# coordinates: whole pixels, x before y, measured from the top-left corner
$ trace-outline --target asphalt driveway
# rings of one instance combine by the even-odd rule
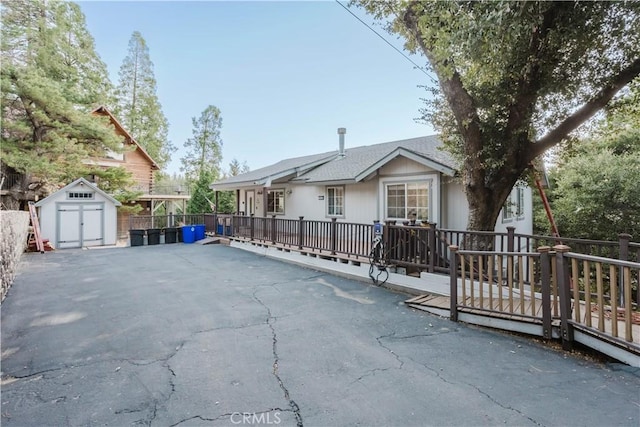
[[[92,250],[64,250],[51,253],[25,255],[20,271],[2,307],[2,426],[156,425],[161,426],[185,425],[423,426],[428,425],[591,426],[640,424],[640,369],[617,364],[603,364],[548,348],[528,339],[468,326],[407,308],[403,303],[407,296],[359,282],[273,260],[230,247],[176,244],[144,247]]]

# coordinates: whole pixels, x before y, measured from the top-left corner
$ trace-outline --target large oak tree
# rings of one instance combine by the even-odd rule
[[[460,160],[461,177],[470,209],[467,227],[472,230],[493,230],[501,208],[517,180],[524,177],[533,162],[549,149],[567,140],[575,130],[601,110],[626,85],[640,74],[640,2],[428,1],[396,1],[362,0],[355,2],[387,25],[390,31],[403,37],[409,50],[424,54],[431,70],[437,77],[439,87],[424,112],[424,118],[431,121],[440,132],[446,145]]]

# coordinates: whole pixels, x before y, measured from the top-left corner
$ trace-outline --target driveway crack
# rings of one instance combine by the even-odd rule
[[[276,320],[269,307],[256,295],[257,290],[253,293],[253,298],[267,310],[267,316],[266,325],[271,329],[272,339],[273,369],[272,371],[277,381],[279,386],[283,392],[285,398],[288,402],[291,409],[295,417],[297,426],[299,427],[303,427],[303,422],[298,404],[291,398],[288,390],[279,374],[279,357],[277,347],[278,341],[276,332],[272,322]]]

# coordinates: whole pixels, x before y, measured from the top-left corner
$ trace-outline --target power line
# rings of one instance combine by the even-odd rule
[[[342,4],[339,0],[335,0],[337,4],[338,4],[350,14],[370,30],[402,56],[408,61],[425,74],[434,84],[439,82],[435,79],[425,70],[410,58],[403,52],[391,43],[373,28],[365,22],[359,17],[355,14],[346,6]]]

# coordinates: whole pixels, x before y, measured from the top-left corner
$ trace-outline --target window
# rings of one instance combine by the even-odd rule
[[[423,181],[421,182],[416,182],[396,184],[388,184],[386,187],[386,217],[392,219],[413,219],[414,214],[417,220],[424,221],[428,221],[429,217],[429,193],[430,181]]]
[[[524,191],[525,191],[523,187],[517,186],[512,191],[508,197],[503,207],[503,221],[519,220],[524,218],[525,214],[524,207]]]
[[[122,161],[124,161],[124,142],[123,142],[119,144],[119,148],[118,152],[107,149],[105,154],[106,158]]]
[[[271,214],[285,214],[284,206],[285,194],[284,189],[272,189],[268,190],[267,199],[267,212]]]
[[[92,192],[68,192],[67,194],[67,198],[70,199],[93,199],[94,197],[94,193]]]
[[[344,216],[344,187],[327,187],[327,216]]]

